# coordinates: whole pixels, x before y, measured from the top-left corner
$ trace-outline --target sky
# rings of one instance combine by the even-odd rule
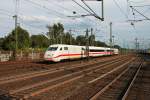
[[[102,41],[109,43],[109,38],[110,28],[109,23],[112,22],[112,32],[114,37],[115,43],[121,45],[119,46],[133,48],[135,47],[135,38],[137,38],[140,43],[140,47],[143,48],[149,48],[150,44],[150,20],[137,21],[132,22],[135,25],[131,25],[131,19],[132,20],[138,20],[145,19],[146,16],[147,17],[150,18],[150,0],[104,0],[104,21],[99,20],[92,16],[84,17],[80,17],[76,18],[72,17],[67,17],[69,16],[73,16],[84,15],[88,14],[85,10],[80,7],[75,3],[71,0],[18,0],[17,7],[15,6],[16,4],[16,0],[3,0],[0,4],[0,37],[4,37],[8,35],[12,30],[15,26],[13,16],[17,13],[19,17],[18,20],[19,25],[30,33],[30,35],[37,34],[44,34],[48,31],[46,27],[48,25],[52,25],[55,23],[59,22],[63,24],[65,28],[65,32],[71,29],[74,37],[78,35],[85,35],[85,31],[88,27],[88,29],[93,28],[96,36],[96,39]],[[85,1],[100,17],[101,15],[101,6],[100,2],[96,1],[92,0],[94,1]],[[145,16],[144,17],[139,14],[134,10],[133,10],[128,6],[133,6],[134,8]],[[85,7],[85,5],[80,1],[82,0],[74,0],[83,6]],[[72,14],[75,10],[76,14]],[[133,15],[134,12],[134,17]]]

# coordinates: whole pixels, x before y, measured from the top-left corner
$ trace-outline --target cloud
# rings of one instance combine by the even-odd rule
[[[25,21],[49,21],[49,18],[46,16],[41,15],[35,16],[37,15],[32,16],[22,15],[24,16],[19,16]]]

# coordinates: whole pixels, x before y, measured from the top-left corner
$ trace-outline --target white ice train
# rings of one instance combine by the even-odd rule
[[[46,51],[44,55],[44,59],[47,61],[59,62],[59,61],[67,59],[78,59],[87,57],[87,53],[90,57],[95,57],[109,55],[117,55],[119,53],[118,49],[112,48],[101,47],[89,46],[89,53],[85,52],[88,50],[86,50],[86,46],[69,45],[62,44],[57,44],[53,45],[50,45]]]

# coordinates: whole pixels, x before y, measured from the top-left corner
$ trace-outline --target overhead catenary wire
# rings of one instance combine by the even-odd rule
[[[127,20],[129,20],[129,15],[128,17],[129,13],[128,11],[130,10],[127,8],[127,13],[124,12],[121,7],[117,2],[116,0],[113,0],[115,4],[119,9],[122,14],[124,15]],[[139,32],[137,31],[133,22],[131,22],[131,26],[132,26],[136,34],[137,33]],[[127,0],[127,7],[131,7],[128,5],[130,5],[129,0]],[[134,16],[134,21],[135,19],[135,14]]]
[[[85,11],[88,13],[87,15],[96,17],[96,18],[100,19],[101,18],[97,15],[96,15],[90,10],[86,8],[80,4],[75,0],[71,0]],[[76,16],[80,18],[81,17],[85,17],[86,15],[85,16],[83,15],[79,15],[81,16]],[[93,20],[91,20],[91,19],[87,17],[89,21],[91,21],[93,24]]]
[[[38,3],[34,2],[30,0],[24,0],[32,4],[44,9],[50,12],[51,13],[55,14],[56,16],[60,18],[64,17],[67,18],[67,16],[63,13],[61,13],[55,10],[51,9],[50,9],[47,7]]]
[[[132,6],[135,7],[150,7],[150,5],[138,5],[136,6]]]
[[[30,23],[26,23],[21,17],[17,17],[20,19],[20,26],[22,23],[22,28],[24,26],[25,28],[25,26],[30,28],[30,31],[33,29],[37,31],[39,31],[35,34],[43,32],[43,30],[40,30],[41,26],[37,26]],[[30,35],[32,35],[31,32]]]
[[[148,8],[148,9],[144,11],[144,13],[148,13],[150,10],[150,8]]]
[[[17,12],[18,13],[18,17],[20,21],[20,18],[22,18],[22,16],[25,16],[21,13],[21,11]],[[14,12],[12,12],[12,14],[7,14],[8,15],[8,17],[11,17],[11,19]],[[29,16],[31,17],[37,21],[39,19],[33,16]],[[89,20],[91,20],[91,22],[93,22],[90,18]],[[24,24],[25,22],[22,23],[20,24]],[[32,26],[30,25],[30,26]],[[20,9],[19,9],[20,10]],[[88,19],[88,18],[87,19]],[[24,19],[23,19],[24,20]],[[28,23],[29,24],[29,23]],[[86,23],[87,24],[87,23]],[[38,29],[38,28],[37,29]]]
[[[113,0],[115,4],[119,9],[122,14],[128,19],[128,15],[125,13],[117,2],[116,0]]]
[[[120,10],[122,13],[127,19],[128,20],[129,20],[128,16],[122,9],[116,1],[117,0],[113,0],[116,5]],[[131,25],[136,33],[138,33],[133,22],[131,22]],[[132,9],[132,11],[134,16],[134,22],[135,20],[135,13],[133,11]],[[127,0],[127,5],[129,2],[129,0]],[[130,6],[129,5],[129,7],[130,7]]]
[[[11,18],[13,17],[12,14],[14,13],[3,9],[0,9],[0,14],[6,15],[7,16]],[[22,20],[25,15],[23,13],[19,12],[18,13],[19,19],[20,17]],[[40,20],[38,18],[34,16],[29,16],[32,18],[36,21]],[[2,12],[1,13],[1,11],[2,11]]]
[[[84,0],[81,0],[86,6],[87,7],[91,10],[91,13],[92,11],[94,15],[97,16],[98,16],[95,11],[91,8],[90,7],[88,4],[86,4]]]
[[[90,14],[94,14],[86,8],[84,7],[76,1],[75,0],[71,0],[83,9]]]
[[[94,12],[93,11],[88,5],[84,4],[89,7],[88,8],[88,9],[84,7],[80,4],[74,0],[71,0],[78,5],[88,13],[92,16],[96,17],[95,18],[103,20],[102,18],[101,18]],[[84,2],[83,1],[83,3],[84,3]]]
[[[139,14],[144,17],[148,20],[150,21],[150,18],[146,16],[140,12],[132,6],[130,6],[131,8]]]
[[[44,0],[48,2],[48,3],[52,5],[53,4],[58,6],[56,7],[58,7],[68,12],[71,12],[70,9],[67,8],[59,4],[60,3],[51,2],[49,3],[48,1],[50,0]]]
[[[36,27],[37,26],[31,25],[32,24],[26,23],[23,20],[20,16],[18,16],[19,20],[23,22],[19,24],[23,24],[30,27],[31,28],[31,27],[34,28],[34,29],[39,30],[39,27]],[[12,15],[10,13],[12,13],[12,12],[7,12],[4,9],[2,13],[0,12],[0,14],[2,14],[5,15],[9,17],[12,18]],[[4,24],[2,26],[4,26]],[[1,11],[1,10],[0,10]],[[5,12],[5,13],[4,12]],[[8,13],[9,13],[9,14]],[[41,27],[41,26],[40,26]],[[9,27],[10,28],[10,27]],[[40,31],[41,31],[41,30]]]
[[[136,1],[129,0],[131,1],[129,2],[138,3],[142,3],[146,2],[146,0]]]
[[[60,8],[61,8],[70,13],[70,11],[72,14],[72,11],[69,10],[71,9],[66,8],[61,5],[57,3],[51,2],[52,4],[56,5]],[[77,16],[73,16],[77,18],[78,16],[80,18],[82,16],[78,15]],[[94,21],[88,18],[87,19],[92,22]],[[50,0],[44,0],[48,2]],[[71,17],[71,16],[70,15],[70,17]]]
[[[10,14],[4,12],[0,12],[0,14],[7,15],[5,16],[12,17]]]
[[[47,6],[42,6],[42,5],[34,2],[30,0],[26,0],[24,1],[28,1],[33,4],[43,8],[47,10],[52,10],[46,7]],[[58,17],[62,18],[63,17],[67,18],[67,16],[63,14],[63,15],[64,16],[60,15],[62,13],[57,12],[57,15]],[[55,10],[55,12],[56,12],[56,11]],[[58,14],[59,13],[59,16]]]

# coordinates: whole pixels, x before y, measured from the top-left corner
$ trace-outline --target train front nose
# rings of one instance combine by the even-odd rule
[[[52,60],[53,56],[53,52],[49,51],[47,51],[44,56],[44,59],[47,60]]]

